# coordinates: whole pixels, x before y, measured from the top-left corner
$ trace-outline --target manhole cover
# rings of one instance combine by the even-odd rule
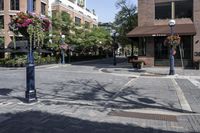
[[[113,111],[108,114],[109,115],[113,116],[126,117],[133,118],[146,119],[157,120],[168,121],[172,121],[177,122],[177,117],[173,115],[157,114],[149,114],[145,113],[131,112],[120,111],[120,112]]]

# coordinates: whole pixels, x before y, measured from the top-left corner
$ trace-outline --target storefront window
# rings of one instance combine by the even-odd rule
[[[156,3],[155,6],[155,19],[167,19],[171,18],[171,2],[166,2],[164,3]]]
[[[138,55],[141,56],[146,56],[146,48],[147,38],[145,37],[141,37],[143,38],[139,38],[138,52]]]
[[[175,1],[175,18],[191,18],[192,20],[193,16],[193,0],[185,0],[183,1]]]

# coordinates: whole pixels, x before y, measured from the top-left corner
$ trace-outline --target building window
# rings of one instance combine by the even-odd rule
[[[166,2],[164,3],[156,3],[155,6],[155,19],[170,19],[171,17],[171,2]]]
[[[36,9],[36,0],[33,0],[33,10],[35,13]]]
[[[0,51],[2,49],[3,51],[4,47],[4,37],[0,37]],[[4,53],[2,52],[0,52],[0,58],[4,58]]]
[[[81,19],[79,17],[75,17],[75,25],[80,26],[81,24]]]
[[[193,16],[193,0],[185,0],[183,1],[175,1],[175,18],[191,18],[192,20]]]
[[[46,4],[42,2],[41,3],[41,14],[45,15],[46,11]]]
[[[20,6],[19,0],[11,0],[10,3],[10,9],[13,10],[19,10],[19,4]]]
[[[0,10],[4,10],[4,0],[0,0]]]
[[[143,37],[144,38],[139,38],[138,52],[138,55],[141,56],[146,56],[146,48],[147,38]]]
[[[85,28],[90,28],[90,23],[87,21],[85,21]]]
[[[0,16],[0,29],[4,29],[4,16]]]

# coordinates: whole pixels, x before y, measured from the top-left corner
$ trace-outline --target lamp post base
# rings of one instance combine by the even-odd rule
[[[175,71],[174,70],[170,70],[169,73],[169,75],[175,75]]]
[[[37,101],[36,90],[27,90],[25,93],[26,102],[30,103],[35,102]]]
[[[36,91],[35,86],[35,68],[34,64],[31,64],[31,63],[27,65],[26,70],[26,81],[27,79],[26,84],[26,89],[25,96],[26,100],[28,103],[37,101]]]

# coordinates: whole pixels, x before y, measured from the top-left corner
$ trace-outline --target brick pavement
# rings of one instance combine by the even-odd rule
[[[179,103],[174,86],[172,84],[170,77],[160,76],[162,77],[148,77],[142,76],[138,78],[132,78],[135,76],[124,75],[125,76],[113,75],[110,73],[103,73],[92,67],[79,67],[72,66],[68,67],[63,67],[58,70],[53,68],[46,69],[40,68],[36,70],[37,81],[36,83],[39,100],[37,103],[29,104],[24,103],[24,78],[23,76],[24,70],[1,71],[0,78],[1,87],[0,88],[0,133],[13,133],[18,132],[23,133],[27,132],[34,133],[67,133],[65,132],[74,133],[114,133],[112,132],[121,133],[178,133],[182,132],[187,133],[200,132],[200,115],[197,113],[182,113],[180,104]],[[115,111],[126,111],[133,112],[136,108],[140,112],[147,110],[146,115],[151,115],[152,112],[156,114],[162,113],[174,115],[177,119],[177,121],[146,119],[131,117],[115,116],[109,115],[110,112]],[[199,89],[192,84],[188,79],[182,79],[178,78],[176,81],[184,93],[187,100],[195,112],[198,112],[199,98]],[[47,75],[51,73],[52,77]],[[9,78],[9,82],[5,83]]]

